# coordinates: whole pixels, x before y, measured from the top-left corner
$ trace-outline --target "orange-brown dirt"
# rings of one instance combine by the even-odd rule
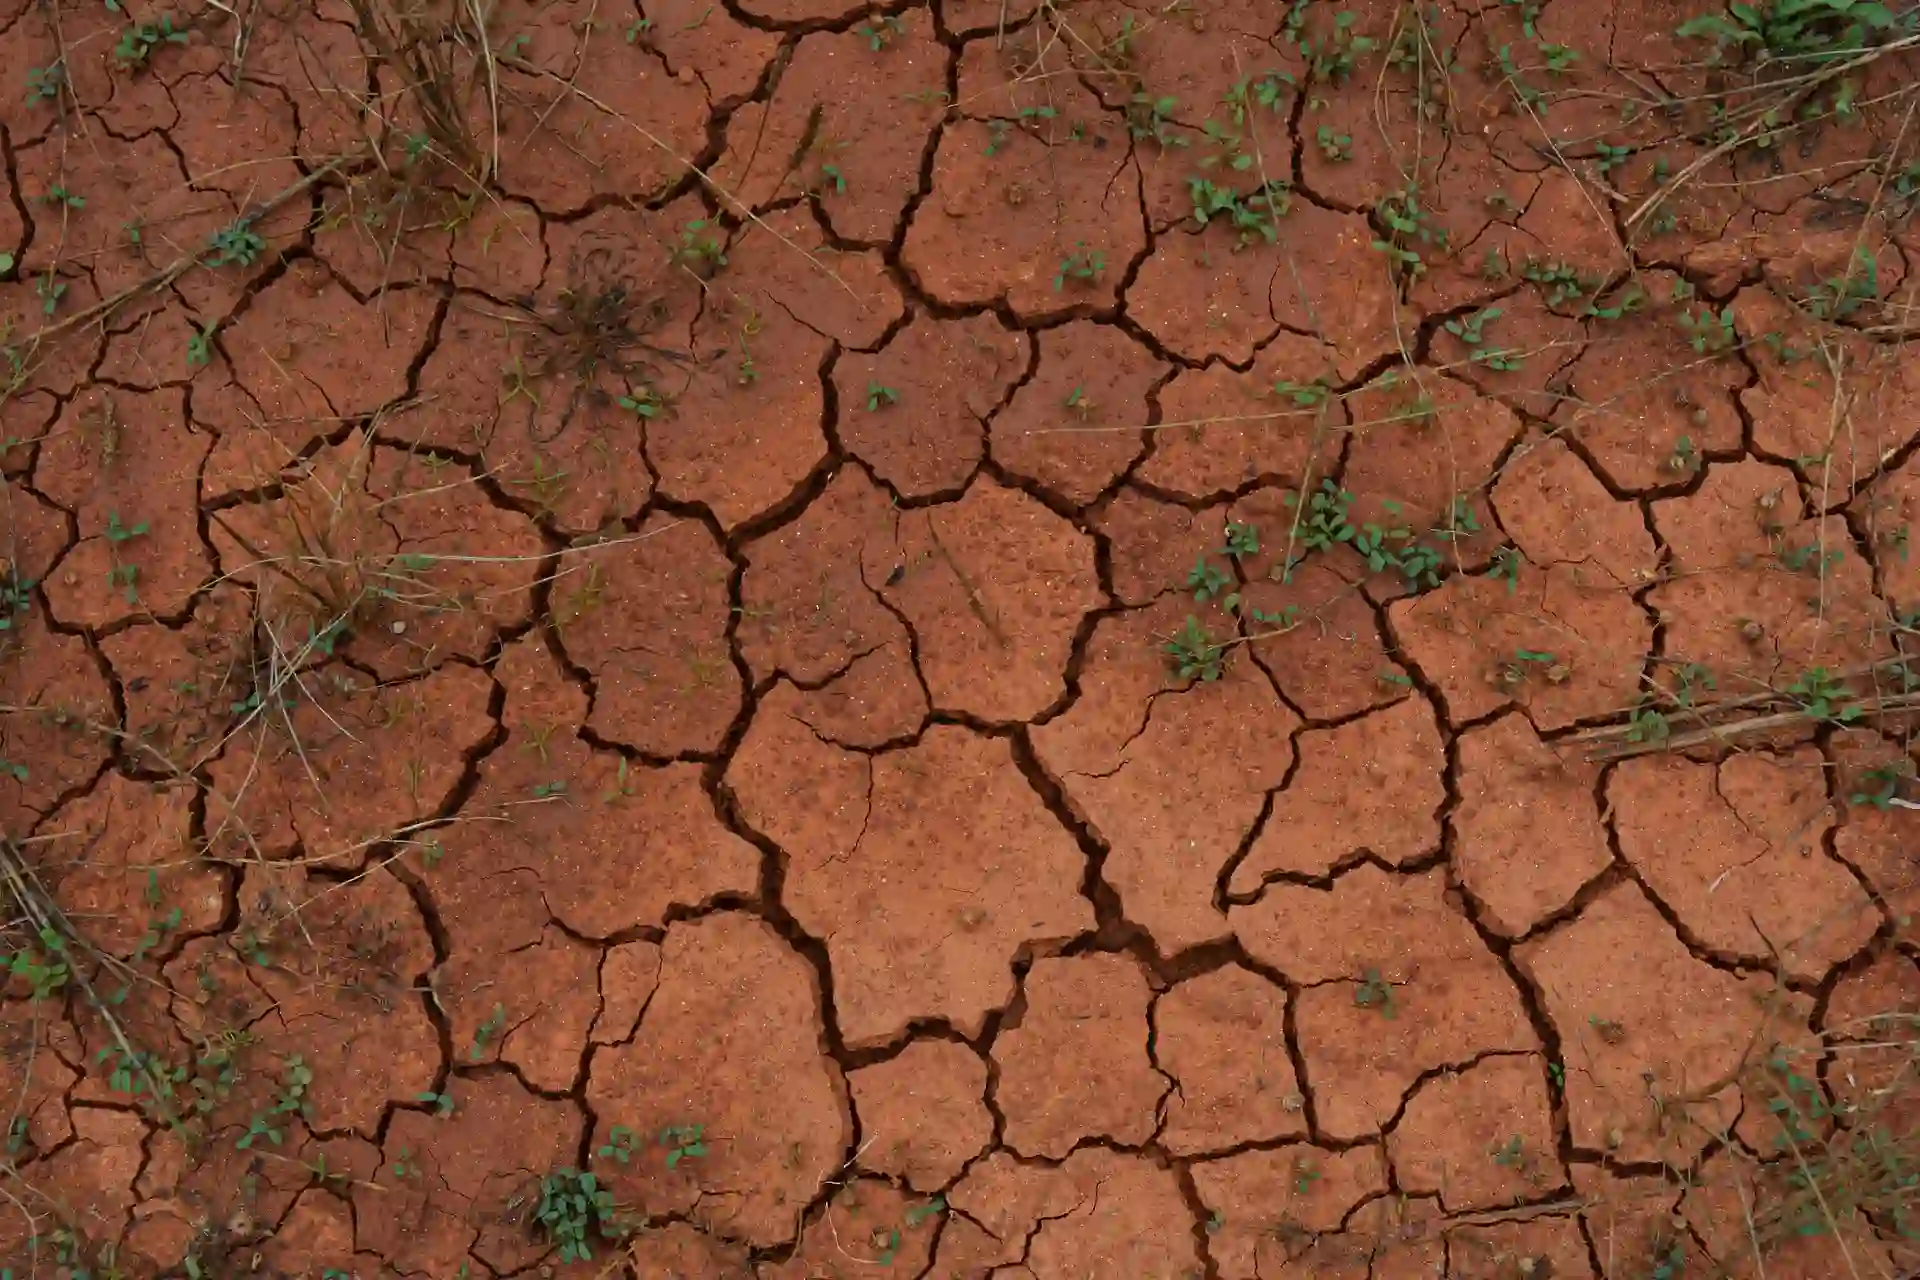
[[[0,0],[0,1277],[768,1280],[1314,1280],[1913,1276],[1920,1265],[1920,890],[1920,672],[1920,362],[1910,345],[1920,202],[1920,18],[1892,3],[1895,22],[1805,66],[1714,37],[1714,0],[899,0]]]

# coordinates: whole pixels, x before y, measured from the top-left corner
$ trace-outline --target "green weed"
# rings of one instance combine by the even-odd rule
[[[1190,615],[1179,633],[1165,642],[1163,648],[1171,673],[1179,680],[1209,682],[1218,680],[1223,675],[1227,649],[1223,643],[1213,638],[1198,618]]]
[[[1754,3],[1733,2],[1722,12],[1698,16],[1679,25],[1675,34],[1683,38],[1712,39],[1717,60],[1732,52],[1742,59],[1757,59],[1764,62],[1828,61],[1854,54],[1914,29],[1915,15],[1911,9],[1901,12],[1870,0],[1758,0]]]
[[[212,234],[209,241],[210,254],[206,265],[215,268],[231,265],[252,266],[265,250],[265,240],[251,228],[250,220],[243,218]]]
[[[1053,282],[1053,288],[1056,293],[1063,291],[1069,281],[1082,286],[1089,286],[1098,282],[1105,270],[1105,255],[1097,250],[1089,251],[1084,240],[1076,245],[1076,249],[1061,260]]]
[[[189,41],[186,31],[175,26],[172,15],[162,15],[157,21],[133,24],[124,29],[113,51],[113,58],[123,70],[144,68],[153,53],[166,44],[185,44]]]
[[[560,1264],[593,1260],[592,1246],[596,1242],[614,1242],[630,1234],[631,1228],[624,1221],[611,1193],[601,1186],[596,1175],[569,1167],[555,1170],[541,1178],[534,1218],[549,1244],[558,1248]]]

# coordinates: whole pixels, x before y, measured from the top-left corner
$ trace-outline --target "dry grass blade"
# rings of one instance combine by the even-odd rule
[[[496,102],[491,47],[484,27],[472,28],[482,11],[476,6],[446,6],[443,12],[426,0],[397,5],[384,0],[350,0],[359,33],[381,63],[405,77],[405,90],[419,114],[422,128],[442,156],[476,183],[485,184],[495,176],[497,141],[483,151],[469,127],[470,105],[484,80],[490,103]],[[477,45],[481,53],[476,57],[470,50]]]

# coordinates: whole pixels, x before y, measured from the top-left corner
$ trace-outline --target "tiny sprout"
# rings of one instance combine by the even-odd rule
[[[890,406],[898,403],[900,398],[897,390],[870,380],[867,387],[866,404],[867,411],[874,412],[884,406]]]

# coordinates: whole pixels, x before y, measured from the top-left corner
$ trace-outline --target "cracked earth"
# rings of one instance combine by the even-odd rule
[[[1914,65],[1903,51],[1807,90],[1771,146],[1725,146],[1707,106],[1749,84],[1673,34],[1701,5],[1216,3],[498,0],[483,57],[455,5],[413,35],[459,65],[470,155],[450,156],[412,64],[341,0],[173,11],[85,0],[0,0],[0,294],[6,541],[0,633],[0,820],[7,835],[0,1262],[13,1275],[1071,1279],[1494,1276],[1899,1275],[1920,1263],[1903,1210],[1868,1200],[1802,1231],[1787,1162],[1851,1134],[1912,1131],[1900,1024],[1920,1005],[1912,800],[1920,365],[1910,353]],[[585,1170],[608,1198],[581,1212],[590,1262],[563,1252],[544,1190]]]

